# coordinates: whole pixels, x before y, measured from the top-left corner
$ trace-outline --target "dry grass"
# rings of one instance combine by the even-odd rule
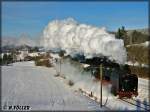
[[[131,72],[132,74],[136,74],[138,77],[145,78],[149,78],[149,72],[150,74],[149,69],[150,68],[142,67],[134,66],[130,66]]]
[[[128,60],[128,61],[137,62],[147,64],[149,64],[149,48],[148,47],[138,46],[132,46],[125,48],[127,49],[128,57],[127,56]]]
[[[127,50],[128,55],[127,59],[128,61],[137,62],[140,64],[145,64],[149,65],[149,49],[148,47],[140,46],[131,46],[126,48]],[[132,74],[135,74],[139,76],[137,77],[145,78],[149,78],[149,72],[150,74],[149,69],[149,68],[137,66],[130,66],[130,67]]]

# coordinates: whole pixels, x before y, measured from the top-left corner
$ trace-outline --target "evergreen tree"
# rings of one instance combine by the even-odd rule
[[[6,64],[7,64],[8,57],[7,54],[4,54],[3,59],[3,63]]]
[[[121,35],[120,28],[119,28],[116,34],[116,38],[119,39],[120,39]]]
[[[142,42],[148,41],[148,35],[142,33],[138,31],[134,30],[131,35],[132,37],[132,43],[135,44],[144,43]]]
[[[65,52],[64,51],[60,51],[59,54],[60,57],[63,57]]]
[[[12,54],[9,54],[7,57],[8,62],[11,63],[13,61],[13,57]]]
[[[124,40],[124,44],[127,45],[128,44],[128,40],[127,31],[126,31],[124,26],[120,27],[122,28],[119,28],[116,34],[116,38],[119,39],[123,39]]]
[[[2,57],[0,57],[0,65],[2,65],[2,61],[3,61]]]

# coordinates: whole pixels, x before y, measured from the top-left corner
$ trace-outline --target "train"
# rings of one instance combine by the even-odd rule
[[[111,61],[105,57],[102,58],[98,57],[93,57],[95,58],[87,59],[80,61],[80,63],[89,64],[88,70],[92,71],[91,72],[91,75],[98,79],[100,79],[100,66],[102,63],[102,72],[103,74],[102,81],[105,82],[111,83],[111,93],[115,95],[116,97],[118,94],[119,98],[123,98],[125,97],[130,98],[138,96],[138,78],[136,74],[132,74],[130,69],[128,65],[119,65],[119,64],[112,61]]]

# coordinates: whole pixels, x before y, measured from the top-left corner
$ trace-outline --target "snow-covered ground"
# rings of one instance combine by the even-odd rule
[[[149,47],[150,43],[150,41],[145,41],[144,43],[136,44],[128,45],[125,47],[137,46]]]
[[[75,94],[75,92],[71,91],[68,86],[64,84],[56,77],[53,75],[57,73],[56,72],[53,68],[40,67],[36,67],[33,62],[18,62],[13,64],[13,66],[2,66],[2,109],[7,110],[9,109],[9,106],[17,106],[15,105],[24,106],[30,106],[30,110],[106,110],[106,108],[105,107],[100,109],[99,104],[80,94]]]
[[[21,66],[26,67],[27,65],[27,67],[31,66],[34,67],[35,66],[35,62],[33,61],[23,61],[25,62],[21,62],[13,63],[13,66],[18,66],[16,67],[20,66],[19,67]]]
[[[149,65],[148,64],[144,64],[144,63],[140,65],[140,63],[139,62],[135,62],[129,61],[124,64],[126,64],[132,66],[145,67],[147,67],[148,69]]]
[[[54,68],[38,67],[33,64],[35,63],[30,61],[28,62],[18,62],[13,64],[13,66],[3,66],[2,69],[2,108],[11,105],[31,106],[30,107],[31,110],[110,110],[108,109],[115,110],[139,110],[139,108],[126,102],[120,100],[115,97],[111,94],[110,93],[110,89],[108,89],[112,86],[104,86],[103,89],[103,108],[100,108],[100,104],[95,101],[85,96],[78,91],[74,92],[80,88],[88,93],[93,92],[93,95],[97,97],[98,101],[100,97],[100,86],[99,82],[95,81],[93,81],[93,79],[90,74],[90,73],[82,71],[80,66],[76,66],[78,65],[76,63],[68,62],[68,60],[64,60],[61,67],[61,73],[65,76],[65,80],[61,77],[57,77],[53,76],[59,71],[59,67],[58,63]],[[139,78],[138,87],[139,85],[139,94],[137,98],[140,102],[146,101],[148,104],[149,98],[149,82],[148,80]],[[67,85],[68,80],[74,81],[74,85],[71,87]],[[4,108],[7,109],[9,108]]]
[[[144,101],[148,102],[150,104],[149,100],[150,101],[149,97],[150,85],[149,86],[150,82],[150,81],[146,79],[138,78],[139,82],[138,83],[138,89],[139,95],[137,96],[137,100],[138,99],[143,102]]]

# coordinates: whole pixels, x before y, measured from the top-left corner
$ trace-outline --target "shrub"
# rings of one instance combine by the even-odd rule
[[[64,79],[66,79],[65,75],[63,74],[61,74],[60,77]]]
[[[59,77],[61,75],[59,73],[54,75],[55,77]]]
[[[39,60],[35,60],[35,65],[37,66],[41,66],[52,67],[52,65],[49,61],[48,59],[41,59]]]
[[[69,80],[68,83],[69,86],[73,86],[74,84],[75,83],[71,80]]]

